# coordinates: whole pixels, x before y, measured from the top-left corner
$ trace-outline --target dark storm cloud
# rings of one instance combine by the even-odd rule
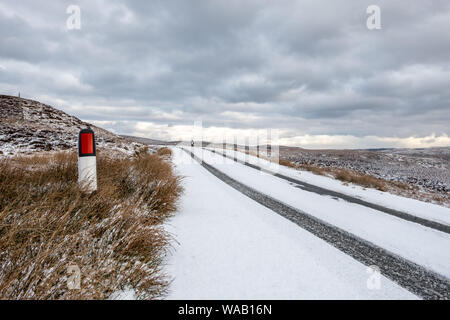
[[[29,97],[42,99],[88,120],[107,121],[118,132],[132,132],[136,122],[150,122],[156,125],[188,125],[201,118],[205,126],[249,129],[270,127],[282,129],[289,135],[340,135],[392,137],[427,136],[434,134],[449,134],[450,112],[450,32],[450,5],[448,1],[335,1],[112,1],[63,1],[59,2],[9,1],[0,4],[0,88],[9,93],[20,91]],[[371,4],[380,5],[382,29],[371,31],[366,28],[366,7]],[[81,30],[66,30],[66,9],[71,3],[81,7]]]

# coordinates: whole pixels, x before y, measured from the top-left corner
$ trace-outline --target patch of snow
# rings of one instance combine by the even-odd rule
[[[135,291],[131,288],[125,288],[127,289],[119,290],[117,291],[112,294],[111,295],[108,299],[109,300],[136,300],[136,298]]]

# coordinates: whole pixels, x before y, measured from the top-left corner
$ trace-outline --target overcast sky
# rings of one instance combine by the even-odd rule
[[[450,0],[427,0],[279,1],[247,0],[199,1],[143,1],[40,1],[2,0],[0,6],[0,93],[16,95],[19,90],[23,97],[39,100],[117,133],[169,140],[191,138],[193,122],[202,120],[206,139],[219,141],[223,135],[253,136],[266,128],[279,129],[280,143],[310,148],[346,148],[450,146]],[[381,8],[381,29],[369,30],[365,22],[369,16],[365,9],[373,3]],[[81,29],[67,29],[67,6],[79,5],[81,12]]]

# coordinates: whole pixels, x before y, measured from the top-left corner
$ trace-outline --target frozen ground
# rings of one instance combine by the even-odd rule
[[[181,199],[179,212],[171,221],[168,229],[175,237],[178,243],[174,243],[173,254],[168,258],[166,271],[175,278],[170,288],[169,299],[411,299],[418,298],[381,275],[381,285],[379,289],[369,289],[367,283],[370,276],[367,267],[270,210],[256,203],[221,181],[208,172],[181,150],[174,147],[174,161],[178,172],[185,176],[184,182],[185,192]]]

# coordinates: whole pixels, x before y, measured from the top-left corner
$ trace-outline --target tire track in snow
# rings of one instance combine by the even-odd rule
[[[406,289],[424,299],[450,299],[450,281],[446,278],[419,265],[405,259],[367,241],[321,220],[304,212],[287,205],[271,197],[253,189],[238,181],[230,177],[202,160],[186,149],[181,148],[186,152],[212,174],[235,189],[257,202],[300,226],[302,228],[325,241],[356,260],[368,266],[376,265],[382,274]]]
[[[295,184],[295,186],[303,190],[321,195],[325,195],[338,198],[348,202],[357,204],[377,210],[411,222],[417,223],[436,230],[450,234],[450,226],[448,225],[426,219],[404,212],[389,208],[363,200],[358,198],[310,184],[282,174],[276,173],[245,161],[232,157],[221,152],[217,152],[214,150],[204,149],[207,151],[218,154],[252,168],[258,170],[263,171],[270,174]]]

